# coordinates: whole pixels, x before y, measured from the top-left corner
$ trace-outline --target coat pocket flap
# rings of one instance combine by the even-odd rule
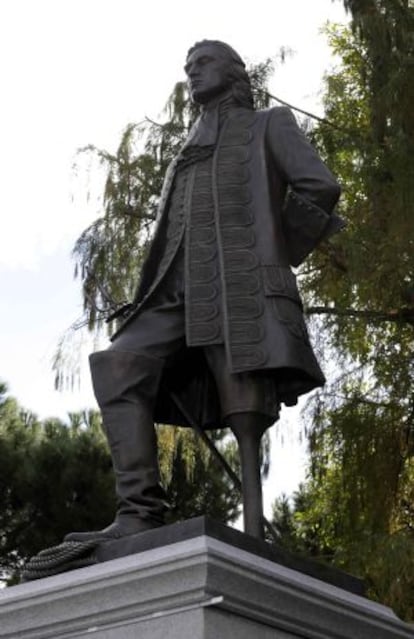
[[[287,267],[276,265],[264,265],[262,268],[264,287],[264,292],[266,296],[282,296],[290,299],[301,305],[301,301],[298,290],[296,281],[296,277],[289,267]]]

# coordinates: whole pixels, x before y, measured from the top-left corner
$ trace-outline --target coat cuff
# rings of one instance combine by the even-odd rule
[[[299,266],[321,241],[326,239],[343,228],[345,224],[344,220],[334,213],[330,215],[325,211],[316,205],[308,201],[291,190],[288,195],[282,215],[284,232],[287,245],[290,263],[294,267]]]

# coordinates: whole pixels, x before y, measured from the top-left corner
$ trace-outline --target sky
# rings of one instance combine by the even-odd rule
[[[249,63],[276,56],[282,46],[292,50],[284,64],[278,63],[270,85],[271,92],[292,104],[322,114],[320,99],[322,76],[333,64],[325,36],[319,32],[326,21],[346,22],[341,0],[257,0],[253,3],[233,0],[211,0],[207,3],[184,0],[143,2],[138,0],[2,0],[0,7],[1,104],[0,117],[1,226],[0,235],[0,377],[20,403],[41,417],[56,416],[64,418],[68,411],[95,406],[87,368],[87,354],[93,345],[87,343],[81,351],[82,384],[71,391],[55,392],[51,362],[61,335],[82,313],[79,281],[74,281],[71,251],[77,237],[99,213],[99,201],[86,201],[87,176],[73,171],[77,150],[89,143],[114,152],[127,123],[158,117],[176,81],[184,79],[183,67],[187,50],[196,41],[206,38],[228,41]],[[291,493],[303,475],[305,448],[298,441],[300,414],[296,411],[287,412],[273,431],[273,466],[265,491]]]

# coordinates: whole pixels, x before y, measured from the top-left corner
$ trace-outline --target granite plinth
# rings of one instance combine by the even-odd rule
[[[8,588],[0,592],[0,638],[5,639],[178,639],[253,639],[414,639],[414,628],[402,622],[387,608],[358,595],[327,583],[208,534],[197,534],[186,539],[147,549],[137,553],[52,577]]]
[[[363,581],[342,571],[299,555],[290,553],[280,547],[267,543],[214,520],[203,516],[173,524],[118,540],[102,544],[98,548],[96,554],[98,562],[102,562],[152,549],[204,535],[224,542],[232,546],[249,552],[284,566],[298,571],[344,589],[355,594],[364,595],[365,589]]]

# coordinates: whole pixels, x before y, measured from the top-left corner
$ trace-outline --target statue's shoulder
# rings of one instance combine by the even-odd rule
[[[292,111],[288,106],[281,105],[279,106],[275,106],[265,110],[268,114],[268,117],[275,121],[294,120],[296,123],[296,119]]]
[[[290,108],[282,105],[283,106],[274,106],[266,109],[256,110],[255,113],[256,117],[260,120],[270,122],[272,126],[275,125],[281,124],[288,121],[292,121],[297,122]]]
[[[265,109],[255,110],[255,114],[259,114],[263,117],[275,116],[276,117],[282,117],[293,113],[289,107],[282,105],[275,106],[269,107]]]
[[[275,106],[265,109],[252,109],[240,108],[234,111],[235,123],[242,124],[249,127],[254,126],[256,132],[261,131],[266,136],[270,135],[272,136],[277,135],[279,131],[286,128],[297,127],[297,122],[290,108],[286,106]]]
[[[267,116],[267,125],[266,129],[268,137],[274,138],[282,135],[291,134],[299,129],[298,123],[292,110],[287,106],[281,105],[283,106],[276,106],[266,110]]]

